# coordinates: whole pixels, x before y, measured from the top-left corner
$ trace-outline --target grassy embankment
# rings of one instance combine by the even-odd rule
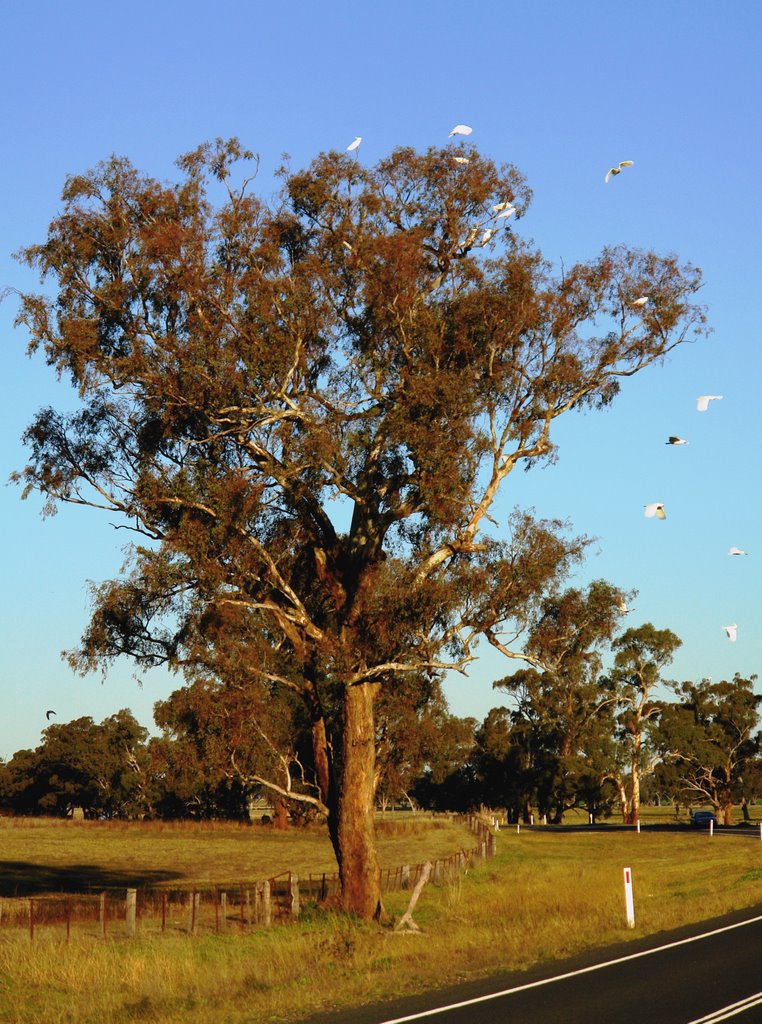
[[[357,925],[330,913],[309,911],[299,925],[237,935],[121,941],[34,941],[0,930],[0,1020],[14,1024],[119,1024],[148,1019],[157,1024],[204,1024],[212,1019],[234,1024],[300,1020],[332,1007],[349,1006],[565,956],[581,950],[667,929],[762,901],[762,845],[758,837],[621,833],[561,834],[554,830],[503,830],[498,839],[498,857],[455,881],[425,887],[415,916],[424,934],[403,936],[371,925]],[[282,868],[282,851],[290,850],[289,861],[309,856],[306,844],[313,842],[316,856],[324,837],[241,832],[245,842],[225,829],[92,828],[58,829],[58,869],[65,865],[69,834],[77,854],[84,836],[89,864],[108,864],[110,870],[126,871],[126,857],[145,872],[138,851],[151,847],[154,857],[166,842],[172,871],[195,877],[216,877],[236,843],[249,848],[240,857],[265,857],[271,839],[277,852],[269,872]],[[414,861],[454,850],[469,834],[452,826],[433,830],[410,830],[393,836],[395,860]],[[0,835],[3,853],[26,834],[27,863],[53,857],[40,841],[46,828],[9,828],[4,821]],[[621,868],[633,868],[636,918],[635,932],[625,929]],[[409,897],[403,893],[387,896],[387,910],[399,917]],[[434,852],[428,845],[444,840],[447,849]],[[180,848],[191,860],[180,861]]]

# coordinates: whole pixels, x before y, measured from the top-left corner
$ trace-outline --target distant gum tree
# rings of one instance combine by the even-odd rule
[[[479,636],[519,657],[518,636],[543,593],[556,586],[585,548],[556,522],[538,522],[521,510],[499,525],[489,515],[499,490],[516,467],[553,458],[552,424],[567,411],[611,403],[622,382],[704,331],[704,313],[692,303],[701,275],[673,257],[615,247],[556,276],[537,250],[517,236],[511,225],[526,212],[531,193],[519,172],[468,150],[466,165],[453,159],[458,149],[397,149],[370,168],[346,154],[321,154],[303,171],[282,170],[282,189],[274,199],[257,198],[244,166],[252,160],[236,141],[217,141],[180,158],[180,181],[162,184],[119,157],[68,180],[46,240],[20,253],[47,283],[47,293],[22,295],[18,320],[52,367],[79,391],[76,411],[41,410],[25,433],[30,461],[16,478],[46,497],[46,512],[63,502],[99,508],[135,535],[125,574],[96,588],[92,618],[72,663],[82,671],[126,654],[145,666],[163,663],[235,685],[257,684],[257,730],[266,744],[271,715],[279,727],[296,703],[312,737],[312,777],[296,789],[287,756],[268,783],[279,794],[310,802],[325,815],[340,870],[342,907],[368,919],[381,909],[380,874],[373,826],[377,696],[411,674],[467,667]],[[630,304],[647,293],[647,306]]]
[[[525,777],[530,787],[524,795],[525,817],[529,818],[531,800],[537,799],[539,813],[560,824],[565,811],[577,805],[582,787],[590,797],[590,780],[610,739],[615,695],[599,686],[604,650],[609,647],[626,608],[624,593],[603,580],[595,580],[585,589],[571,588],[547,596],[539,605],[537,615],[526,635],[523,652],[530,665],[492,684],[513,697],[513,736],[525,746]]]
[[[743,802],[746,795],[745,776],[748,767],[753,775],[753,763],[760,751],[759,710],[762,698],[754,692],[755,676],[744,678],[736,674],[733,679],[716,682],[706,679],[698,683],[686,682],[674,687],[679,701],[665,705],[660,721],[657,735],[666,763],[673,766],[672,784],[686,802],[705,801],[711,804],[726,825],[730,825],[733,803],[737,800]]]
[[[641,783],[644,778],[653,774],[662,756],[654,736],[665,703],[657,695],[658,687],[667,681],[662,679],[662,672],[671,662],[682,641],[668,629],[658,630],[649,622],[639,627],[629,629],[613,642],[612,647],[615,653],[613,666],[601,683],[602,688],[608,692],[618,710],[617,721],[617,734],[621,743],[619,763],[604,775],[617,786],[624,824],[634,824],[638,821],[641,798]]]

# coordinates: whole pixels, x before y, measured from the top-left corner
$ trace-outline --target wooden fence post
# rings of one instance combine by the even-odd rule
[[[220,917],[219,924],[220,930],[225,931],[227,924],[227,892],[223,891],[220,895]]]
[[[410,865],[403,865],[401,871],[400,888],[405,889],[409,887],[410,881]]]
[[[264,881],[262,885],[262,896],[263,922],[268,928],[271,924],[271,887],[269,881]]]
[[[126,928],[126,934],[131,937],[134,937],[136,933],[136,916],[137,890],[134,888],[128,888],[126,892],[126,914],[125,918]]]
[[[190,930],[192,935],[197,935],[198,929],[198,913],[200,905],[200,893],[194,889],[191,894],[190,923]]]
[[[291,873],[289,881],[290,893],[290,901],[291,905],[290,910],[292,920],[298,920],[300,913],[300,901],[299,882],[298,875]]]

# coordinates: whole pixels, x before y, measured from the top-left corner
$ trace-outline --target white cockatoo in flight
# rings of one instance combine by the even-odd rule
[[[609,182],[611,176],[620,174],[623,168],[633,166],[633,160],[625,160],[620,162],[615,166],[610,168],[605,177],[605,183]]]

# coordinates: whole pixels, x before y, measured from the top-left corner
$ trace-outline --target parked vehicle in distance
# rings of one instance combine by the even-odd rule
[[[696,827],[702,827],[709,828],[710,824],[716,825],[716,818],[713,812],[706,810],[699,810],[692,813],[690,821],[691,826]]]

